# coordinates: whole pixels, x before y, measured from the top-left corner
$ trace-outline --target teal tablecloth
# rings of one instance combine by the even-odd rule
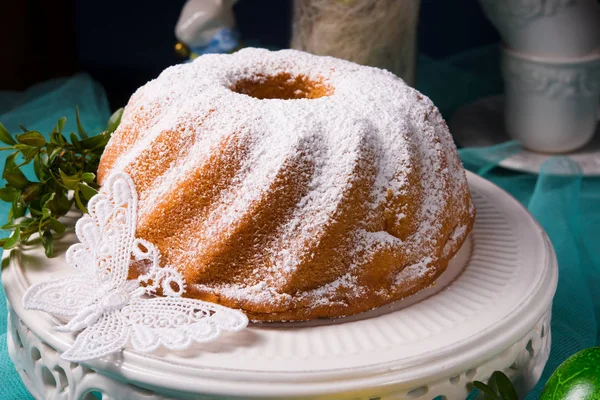
[[[466,168],[482,175],[508,191],[529,209],[549,234],[558,255],[560,272],[558,288],[554,303],[552,325],[552,348],[550,358],[541,381],[527,398],[536,400],[543,385],[553,370],[570,355],[581,349],[593,346],[599,342],[600,288],[600,178],[582,178],[577,165],[560,158],[550,160],[539,175],[508,171],[496,167],[496,163],[519,148],[513,142],[492,148],[476,149],[461,149],[460,154]],[[24,93],[0,93],[0,119],[9,130],[16,131],[18,122],[25,124],[31,129],[48,130],[61,115],[70,118],[66,129],[75,131],[73,106],[79,104],[84,126],[100,131],[109,115],[108,105],[102,88],[85,75],[79,75],[72,78],[50,82],[36,87]],[[440,61],[436,61],[422,57],[419,61],[419,73],[418,88],[433,99],[446,118],[461,105],[483,96],[501,92],[502,85],[498,69],[498,52],[494,46]],[[0,333],[0,400],[30,399],[7,355],[5,334]],[[5,332],[6,318],[4,293],[0,292],[0,332]],[[8,207],[0,202],[0,220],[4,220]],[[561,175],[555,173],[559,168]]]

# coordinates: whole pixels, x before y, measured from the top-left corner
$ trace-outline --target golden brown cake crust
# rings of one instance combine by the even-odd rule
[[[112,172],[125,171],[133,178],[139,197],[137,236],[152,242],[161,251],[161,263],[178,268],[185,276],[189,296],[244,310],[252,320],[275,321],[341,317],[373,309],[412,294],[434,283],[464,242],[473,225],[474,212],[466,177],[445,122],[431,101],[388,72],[340,60],[289,50],[274,52],[257,49],[245,49],[234,54],[202,56],[192,63],[170,68],[136,92],[129,101],[118,129],[114,133],[101,160],[98,176],[101,183]]]

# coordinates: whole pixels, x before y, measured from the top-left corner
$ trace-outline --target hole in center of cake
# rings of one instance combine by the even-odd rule
[[[261,75],[256,75],[251,78],[243,79],[236,82],[231,89],[234,92],[247,95],[259,99],[280,99],[284,100],[301,99],[314,99],[331,95],[335,91],[332,87],[321,80],[317,80],[311,79],[304,75],[293,76],[288,73],[281,73],[281,74],[269,76]]]

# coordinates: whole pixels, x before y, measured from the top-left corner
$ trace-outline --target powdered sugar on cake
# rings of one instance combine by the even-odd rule
[[[440,239],[439,232],[448,210],[459,206],[458,200],[466,189],[466,180],[446,125],[431,101],[388,72],[326,57],[317,57],[291,50],[273,52],[257,49],[244,49],[232,55],[205,55],[190,64],[171,67],[136,92],[126,110],[118,130],[144,131],[131,146],[112,140],[107,149],[121,153],[110,170],[126,170],[140,185],[139,225],[153,216],[157,207],[203,162],[226,146],[240,163],[227,185],[199,212],[191,213],[174,235],[172,253],[165,259],[178,261],[176,267],[194,265],[201,269],[211,266],[197,265],[210,247],[221,248],[246,229],[247,219],[253,216],[269,195],[283,204],[294,196],[293,207],[286,205],[285,217],[267,236],[255,242],[259,256],[251,255],[262,264],[252,269],[250,283],[233,282],[196,283],[197,291],[247,302],[277,304],[280,308],[295,301],[320,307],[360,298],[369,288],[361,284],[364,265],[382,249],[409,255],[388,282],[389,290],[377,289],[380,296],[395,291],[394,287],[426,275],[439,256],[431,253]],[[302,270],[321,241],[332,236],[332,224],[339,223],[338,218],[364,214],[364,218],[352,223],[353,232],[334,240],[350,261],[345,271],[319,286],[302,288],[291,294],[284,289],[306,272]],[[232,90],[240,81],[258,81],[282,74],[303,78],[329,88],[327,94],[318,98],[280,99],[260,99]],[[165,168],[156,178],[146,183],[132,165],[141,161],[150,146],[168,165],[145,166],[143,171]],[[364,197],[365,206],[354,214],[345,209],[349,192]],[[271,193],[274,187],[283,188],[289,170],[302,193]],[[150,125],[140,129],[139,110],[154,116]],[[178,132],[164,149],[154,144],[171,131]],[[451,240],[462,240],[467,228],[457,226]],[[401,199],[416,195],[420,203],[413,209]],[[345,297],[339,298],[339,288],[345,288]],[[416,222],[416,227],[403,229]]]

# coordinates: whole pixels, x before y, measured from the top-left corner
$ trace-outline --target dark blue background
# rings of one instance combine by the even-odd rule
[[[124,105],[132,92],[138,87],[159,74],[165,67],[182,61],[173,51],[175,42],[174,27],[185,0],[107,0],[99,1],[77,0],[75,10],[77,53],[81,69],[89,72],[104,85],[108,92],[112,108]],[[419,30],[419,52],[434,58],[439,58],[486,44],[493,43],[499,40],[495,30],[483,15],[477,0],[422,0]],[[238,26],[245,40],[271,46],[287,47],[290,39],[291,0],[241,0],[234,9]]]

